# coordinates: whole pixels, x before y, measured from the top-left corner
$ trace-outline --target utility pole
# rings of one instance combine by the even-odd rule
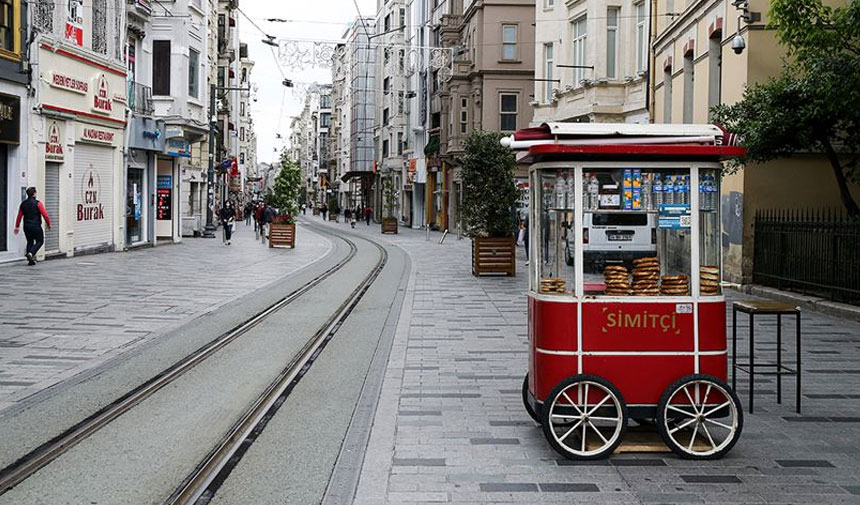
[[[207,183],[207,204],[206,225],[202,236],[205,238],[215,238],[215,227],[213,221],[214,187],[215,131],[217,127],[216,106],[216,92],[217,88],[215,84],[210,84],[210,91],[209,116],[209,143]]]

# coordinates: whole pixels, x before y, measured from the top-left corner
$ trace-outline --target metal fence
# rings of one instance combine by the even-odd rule
[[[769,210],[756,212],[754,227],[755,231],[753,279],[755,283],[824,297],[837,301],[860,303],[860,220],[831,209],[816,210]]]
[[[152,89],[148,86],[135,82],[128,82],[128,107],[134,112],[141,114],[154,114],[154,106],[152,98]]]

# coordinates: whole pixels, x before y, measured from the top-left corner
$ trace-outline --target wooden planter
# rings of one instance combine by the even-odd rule
[[[473,261],[472,270],[473,275],[478,276],[486,274],[500,274],[504,273],[508,276],[515,276],[516,272],[516,242],[514,237],[477,237],[472,239],[472,257]]]
[[[396,218],[383,218],[381,226],[381,232],[384,234],[389,233],[394,234],[398,234],[398,222]]]
[[[313,211],[313,215],[316,216],[320,215],[320,209],[316,207],[315,207],[311,210]]]
[[[331,221],[337,221],[338,217],[338,214],[333,213],[329,213],[328,220]]]
[[[273,223],[269,225],[269,247],[286,247],[295,248],[295,233],[296,231],[295,224],[277,224]]]

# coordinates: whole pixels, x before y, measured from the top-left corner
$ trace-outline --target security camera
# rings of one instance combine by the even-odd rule
[[[742,35],[738,34],[734,38],[731,45],[732,49],[736,54],[741,55],[744,50],[746,46],[745,41]]]

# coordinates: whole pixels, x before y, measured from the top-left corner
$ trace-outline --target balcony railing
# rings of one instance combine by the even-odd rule
[[[128,107],[134,112],[140,114],[153,114],[154,110],[151,87],[135,82],[128,82]]]

